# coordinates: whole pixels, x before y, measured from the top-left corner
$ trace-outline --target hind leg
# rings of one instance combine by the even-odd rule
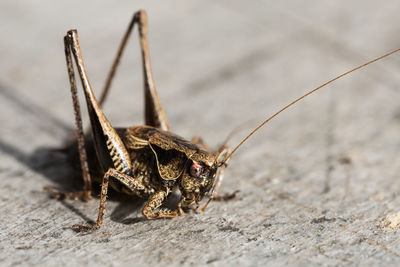
[[[163,130],[169,131],[170,129],[169,123],[166,116],[159,99],[154,80],[150,60],[148,38],[147,13],[143,10],[140,10],[134,14],[124,35],[115,58],[113,64],[107,77],[106,82],[99,100],[100,107],[103,104],[107,96],[114,78],[122,56],[131,33],[135,24],[137,24],[139,33],[143,70],[145,105],[145,124],[151,126],[159,128]]]

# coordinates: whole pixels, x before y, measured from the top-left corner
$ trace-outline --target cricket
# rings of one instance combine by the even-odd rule
[[[228,161],[249,138],[266,124],[282,112],[311,94],[340,78],[397,52],[400,48],[392,51],[343,73],[299,97],[268,118],[254,129],[236,146],[231,150],[225,143],[215,150],[210,150],[201,137],[195,136],[189,141],[171,132],[169,123],[158,96],[153,77],[149,54],[147,16],[145,11],[141,10],[134,14],[121,42],[101,95],[98,102],[87,76],[76,30],[69,30],[64,38],[66,62],[71,89],[77,138],[74,144],[77,148],[84,186],[81,192],[62,192],[52,187],[45,187],[55,198],[80,199],[87,201],[92,198],[92,182],[101,184],[100,201],[97,222],[93,224],[72,226],[75,230],[84,232],[99,229],[103,223],[109,186],[121,193],[142,197],[147,201],[142,210],[143,216],[148,219],[173,218],[183,215],[187,211],[204,212],[211,200],[228,200],[234,198],[237,191],[222,196],[219,192]],[[103,112],[102,107],[108,93],[130,35],[136,24],[138,28],[144,79],[144,125],[125,128],[113,128]],[[83,129],[74,68],[74,63],[82,84],[90,121],[90,135],[86,134]],[[170,210],[160,208],[173,191],[180,191],[180,199],[175,210]],[[203,198],[208,200],[201,206]],[[89,150],[96,152],[90,154]]]

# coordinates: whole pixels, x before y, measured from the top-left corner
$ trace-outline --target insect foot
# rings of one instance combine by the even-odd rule
[[[181,214],[182,213],[177,211],[179,210],[174,210],[174,211],[163,209],[165,210],[153,211],[156,209],[162,204],[165,199],[167,195],[167,192],[161,191],[152,196],[149,200],[145,206],[142,211],[143,215],[148,219],[167,218],[174,218]]]
[[[47,186],[46,186],[42,188],[44,189],[42,190],[47,191],[51,193],[51,197],[58,200],[63,200],[67,199],[71,200],[75,200],[79,199],[83,201],[90,201],[92,197],[91,194],[93,193],[90,191],[86,191],[86,190],[74,192],[64,192],[60,191],[57,189]]]
[[[91,224],[85,225],[75,224],[74,226],[73,224],[71,228],[75,231],[79,233],[80,232],[89,233],[97,230],[101,227],[96,224]]]
[[[216,201],[227,201],[232,199],[236,197],[237,193],[241,192],[239,191],[241,190],[236,190],[232,193],[230,193],[222,195],[217,195],[212,197],[213,200]]]

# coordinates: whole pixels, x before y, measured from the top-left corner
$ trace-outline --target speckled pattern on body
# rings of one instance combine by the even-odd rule
[[[223,194],[240,190],[236,198],[227,202],[212,202],[203,214],[188,213],[175,219],[145,220],[141,212],[144,202],[140,198],[112,193],[108,199],[103,228],[91,234],[78,234],[70,228],[73,224],[96,220],[99,198],[90,202],[53,200],[42,190],[44,186],[52,186],[66,191],[82,189],[81,179],[62,154],[47,148],[60,148],[73,128],[74,121],[62,39],[68,29],[78,29],[87,71],[95,92],[100,92],[124,32],[133,13],[143,8],[148,12],[150,54],[158,92],[173,132],[186,139],[199,134],[211,148],[217,148],[236,126],[245,125],[227,144],[234,146],[261,121],[303,93],[340,73],[400,46],[399,2],[394,0],[382,2],[365,0],[304,2],[300,1],[156,1],[100,1],[93,3],[72,0],[67,2],[54,1],[24,2],[5,0],[0,3],[0,122],[0,266],[60,265],[69,266],[85,265],[124,266],[128,265],[177,266],[185,265],[298,266],[397,266],[400,258],[400,230],[396,227],[395,214],[399,213],[400,133],[400,55],[395,55],[333,84],[282,114],[259,132],[230,159],[221,190]],[[143,124],[143,87],[139,43],[134,31],[103,110],[114,127],[126,127]],[[179,197],[172,195],[165,207],[175,207]],[[89,119],[83,117],[85,128]]]

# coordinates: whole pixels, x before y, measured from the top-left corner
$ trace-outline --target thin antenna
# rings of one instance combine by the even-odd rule
[[[400,51],[400,47],[388,53],[374,59],[354,68],[330,80],[319,86],[293,101],[264,121],[242,140],[224,160],[223,162],[219,163],[219,166],[222,166],[237,150],[243,143],[247,141],[250,137],[267,123],[270,121],[282,112],[288,108],[314,92],[339,79],[355,71],[375,62],[380,60],[393,54],[399,51]]]

